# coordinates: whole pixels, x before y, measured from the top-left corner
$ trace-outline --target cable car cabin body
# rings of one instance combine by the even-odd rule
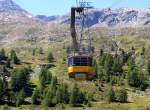
[[[92,79],[95,75],[92,71],[92,57],[88,56],[72,56],[68,58],[68,73],[70,78],[73,78],[77,80],[88,80]]]

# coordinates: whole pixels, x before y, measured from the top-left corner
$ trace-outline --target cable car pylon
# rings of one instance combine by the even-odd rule
[[[85,39],[89,42],[85,42],[89,45],[86,47],[88,51],[83,51],[82,47],[84,38],[86,36],[84,30],[86,26],[85,27],[87,16],[86,17],[85,12],[89,9],[93,8],[94,7],[90,6],[90,2],[86,2],[83,0],[76,0],[77,4],[77,6],[75,7],[71,7],[71,14],[70,31],[72,39],[72,45],[73,51],[72,49],[73,54],[68,57],[68,74],[70,78],[73,78],[77,80],[88,80],[92,79],[95,75],[95,74],[92,70],[92,63],[91,40],[89,36]],[[76,19],[77,15],[80,19],[81,23],[81,31],[79,32],[76,31]],[[89,32],[89,29],[88,30]]]

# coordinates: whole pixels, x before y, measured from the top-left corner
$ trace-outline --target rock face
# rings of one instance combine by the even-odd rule
[[[87,20],[85,22],[86,26],[92,27],[90,26],[103,27],[131,27],[146,26],[150,26],[150,9],[144,9],[128,8],[121,8],[117,9],[110,9],[96,10],[92,10],[87,13]],[[57,20],[60,21],[61,24],[66,24],[64,23],[68,24],[70,21],[69,15],[68,17],[67,15],[64,17],[62,17]]]
[[[18,5],[11,0],[0,0],[0,9],[1,13],[3,11],[18,11],[26,13],[28,13]]]
[[[23,9],[18,5],[11,0],[0,0],[0,23],[10,22],[8,23],[15,22],[23,22],[27,20],[27,19],[32,17],[32,15],[27,12],[27,11]]]
[[[150,17],[150,9],[143,9],[127,8],[120,8],[118,9],[113,9],[115,10],[107,9],[99,11],[98,10],[99,14],[98,20],[96,25],[95,23],[96,26],[102,26],[115,27],[113,26],[118,27],[126,27],[130,26],[129,27],[135,26],[139,27],[137,26],[144,26],[149,25]]]
[[[37,15],[34,17],[38,20],[48,22],[56,20],[58,17],[56,16],[49,16],[41,15]]]
[[[94,9],[86,13],[88,18],[85,22],[86,25],[84,26],[89,27],[133,27],[146,26],[150,26],[150,9],[143,9],[129,8],[109,9],[111,8],[107,9],[101,9],[103,10]],[[31,18],[33,20],[47,22],[54,22],[60,24],[69,24],[70,22],[70,14],[67,14],[63,16],[50,16],[38,15],[34,17],[25,10],[11,0],[0,0],[0,21],[4,22],[5,21],[13,22],[16,21],[27,21],[27,19]],[[82,24],[79,22],[77,22],[77,24]],[[79,17],[76,18],[79,19]]]

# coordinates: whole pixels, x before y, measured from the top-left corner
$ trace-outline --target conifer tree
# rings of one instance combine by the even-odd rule
[[[96,60],[94,60],[93,63],[93,71],[96,75],[97,78],[98,76],[98,66]]]
[[[124,103],[127,102],[128,96],[127,92],[125,88],[122,88],[117,92],[116,97],[117,101],[122,102],[120,103]]]
[[[69,102],[70,93],[69,95],[68,85],[67,84],[63,84],[63,89],[62,87],[63,94],[63,98],[62,96],[63,103],[68,104]]]
[[[52,89],[55,88],[56,88],[57,82],[57,78],[58,77],[54,76],[53,75],[51,83]]]
[[[7,59],[6,58],[5,51],[6,50],[2,49],[0,51],[0,61],[3,60]]]
[[[86,99],[86,97],[84,93],[80,91],[80,90],[77,85],[78,84],[74,84],[74,85],[71,91],[70,98],[70,102],[71,106],[77,106],[81,104],[83,104]]]
[[[77,83],[76,85],[75,83],[71,91],[70,102],[70,103],[72,106],[76,106],[77,104],[77,96],[78,98],[79,88],[77,87]]]
[[[15,64],[19,64],[20,62],[19,58],[17,56],[16,52],[13,50],[11,50],[10,55],[10,57],[13,63]]]
[[[62,88],[63,90],[62,85],[58,87],[56,93],[56,97],[57,103],[63,103],[63,92]]]
[[[43,89],[43,87],[44,89],[46,85],[51,83],[52,77],[52,75],[50,71],[49,72],[47,68],[42,68],[40,72],[39,78],[40,84],[40,90],[42,93]]]
[[[145,47],[142,47],[142,50],[141,55],[144,55],[145,53]]]
[[[41,46],[39,49],[39,54],[43,54],[43,48]]]
[[[38,88],[36,88],[33,93],[31,99],[32,97],[32,104],[37,104],[38,102],[39,97],[40,97]]]
[[[112,87],[111,87],[109,91],[108,90],[107,99],[108,103],[114,102],[116,100],[115,93],[115,92]]]
[[[131,71],[128,75],[128,84],[131,86],[138,87],[139,85],[139,81],[140,83],[139,78],[139,73],[137,69],[135,69],[131,70]]]
[[[57,103],[61,103],[68,104],[69,100],[69,96],[68,87],[66,84],[60,84],[62,85],[58,86],[56,94]]]
[[[113,57],[109,54],[107,54],[104,64],[104,68],[105,72],[108,76],[111,75],[111,70],[113,62]]]
[[[29,80],[30,76],[30,71],[26,68],[18,68],[14,69],[11,75],[12,75],[11,78],[10,84],[12,89],[15,91],[19,91],[24,88],[24,87],[28,85]]]
[[[43,100],[42,104],[45,106],[52,107],[56,105],[57,104],[56,95],[55,97],[56,92],[56,88],[55,90],[53,85],[53,88],[52,85],[50,85],[48,90]]]
[[[2,79],[0,77],[0,97],[4,96],[3,95],[4,89],[4,84]]]
[[[51,63],[55,60],[54,59],[52,52],[50,52],[49,51],[48,56],[47,58],[49,63]]]
[[[24,103],[24,100],[26,96],[23,88],[18,94],[16,100],[16,107],[18,107]]]
[[[150,61],[149,59],[147,66],[147,71],[150,76]]]
[[[6,63],[6,67],[9,68],[11,68],[11,60],[9,59],[7,59]]]
[[[104,66],[105,62],[105,61],[107,54],[104,54],[103,52],[103,54],[99,56],[99,65]]]
[[[135,62],[133,57],[132,59],[131,55],[128,59],[127,65],[129,66],[130,70],[132,70],[136,67]]]
[[[118,56],[115,58],[114,59],[112,66],[112,71],[114,74],[118,72],[119,73],[121,73],[122,72],[123,60],[118,57],[120,56]]]

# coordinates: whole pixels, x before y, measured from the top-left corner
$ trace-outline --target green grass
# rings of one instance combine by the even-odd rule
[[[18,108],[13,108],[9,107],[10,110],[13,110],[11,109],[16,110],[63,110],[61,109],[68,110],[84,110],[82,109],[89,110],[150,110],[147,108],[150,108],[150,96],[145,96],[147,97],[136,97],[132,99],[133,100],[127,103],[121,104],[123,103],[113,103],[109,104],[104,101],[94,102],[92,102],[92,107],[86,107],[88,106],[80,107],[71,107],[68,105],[64,105],[63,109],[61,105],[59,105],[53,108],[49,108],[42,106],[24,106],[24,105]],[[5,110],[7,110],[6,108]]]

